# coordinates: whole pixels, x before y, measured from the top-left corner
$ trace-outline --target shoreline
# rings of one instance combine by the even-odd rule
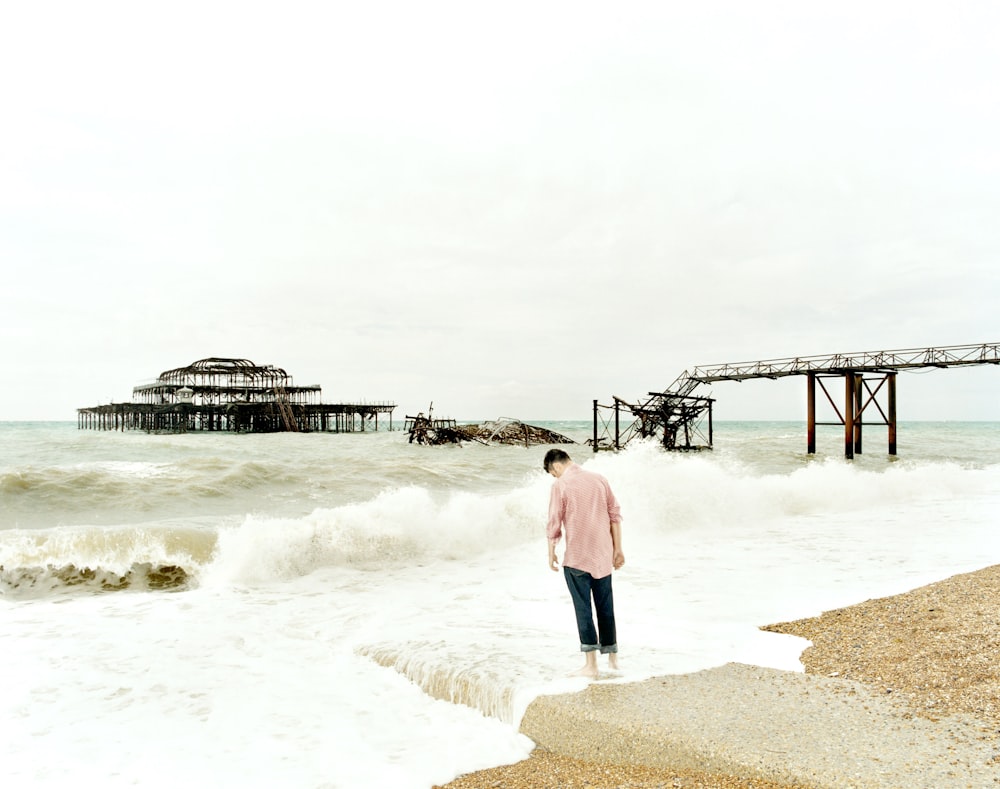
[[[582,692],[533,700],[520,729],[537,743],[527,760],[458,777],[442,789],[555,789],[559,787],[596,787],[735,789],[816,789],[827,786],[930,787],[1000,785],[1000,588],[1000,564],[953,576],[891,597],[873,599],[802,620],[761,626],[763,630],[800,636],[813,643],[802,652],[803,674],[733,664],[691,675],[655,678],[630,685],[592,685]]]

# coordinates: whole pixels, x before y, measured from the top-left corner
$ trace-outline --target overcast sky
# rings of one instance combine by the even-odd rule
[[[284,367],[299,384],[322,384],[325,401],[393,401],[397,420],[434,402],[436,414],[458,418],[588,419],[592,399],[638,398],[697,365],[830,353],[998,342],[1000,218],[1000,7],[994,2],[581,2],[53,3],[6,3],[0,14],[0,332],[0,420],[75,420],[77,407],[130,399],[132,386],[204,357],[240,357]],[[901,419],[1000,419],[1000,367],[901,376],[898,407]],[[716,384],[716,419],[802,419],[806,408],[803,379]]]

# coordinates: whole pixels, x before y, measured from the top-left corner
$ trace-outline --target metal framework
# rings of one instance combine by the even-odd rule
[[[365,431],[368,424],[378,430],[378,415],[388,413],[391,430],[394,402],[322,404],[320,385],[296,386],[286,371],[272,365],[258,365],[248,360],[213,357],[197,361],[188,366],[165,371],[155,381],[137,385],[133,390],[133,401],[78,409],[78,429],[117,430],[144,430],[150,432],[224,431],[243,432],[344,432]]]
[[[665,392],[649,392],[644,400],[632,404],[616,395],[612,406],[601,405],[597,400],[593,400],[593,437],[590,442],[595,452],[604,449],[619,449],[634,439],[657,438],[664,448],[670,450],[698,450],[711,448],[713,439],[712,406],[715,399],[690,395],[697,383],[683,380],[684,376]],[[623,428],[622,413],[631,419]]]
[[[891,371],[878,376],[867,376],[863,373],[847,372],[843,374],[845,390],[843,414],[839,409],[834,398],[823,383],[824,379],[841,377],[837,375],[823,375],[813,372],[807,373],[807,454],[814,454],[816,450],[816,425],[844,425],[845,457],[849,459],[862,452],[863,414],[872,409],[878,412],[880,419],[877,423],[886,425],[888,434],[888,455],[897,455],[896,384],[897,372]],[[817,384],[838,417],[836,422],[816,422],[816,388]],[[878,402],[877,397],[884,386],[886,390],[885,408]],[[873,389],[872,384],[877,382]]]
[[[320,402],[321,385],[295,386],[292,377],[283,369],[270,365],[258,365],[245,359],[212,358],[198,360],[189,366],[163,371],[155,381],[138,385],[133,390],[133,400],[139,403],[162,404],[178,402],[178,392],[184,388],[191,389],[190,402],[199,405],[212,405],[235,402],[272,402],[276,392],[284,393],[285,400],[292,404],[306,404]]]
[[[877,414],[877,423],[888,427],[888,453],[895,456],[897,441],[896,399],[897,373],[901,370],[991,364],[1000,364],[1000,343],[977,344],[797,357],[694,367],[691,372],[684,371],[663,393],[650,393],[650,399],[633,406],[615,396],[613,406],[601,406],[594,400],[594,449],[618,449],[632,439],[660,434],[663,447],[670,449],[712,448],[711,399],[691,396],[696,386],[723,381],[740,381],[762,378],[774,379],[796,375],[807,376],[807,451],[811,454],[816,452],[816,426],[823,424],[844,425],[845,458],[862,452],[863,416]],[[816,422],[817,385],[832,406],[838,422]],[[843,413],[823,382],[831,378],[844,378]],[[616,412],[612,444],[610,424],[605,420],[603,434],[598,434],[599,412],[610,408]],[[693,445],[689,436],[704,436],[697,427],[707,412],[708,422],[707,446]],[[620,426],[620,413],[623,407],[634,419],[623,431]]]
[[[685,372],[678,380],[687,379],[700,383],[733,380],[740,381],[755,378],[773,378],[819,372],[842,374],[846,372],[861,373],[881,373],[887,370],[895,371],[918,368],[945,368],[955,366],[986,364],[1000,364],[1000,343],[983,344],[838,354],[722,364],[696,367],[689,373]]]

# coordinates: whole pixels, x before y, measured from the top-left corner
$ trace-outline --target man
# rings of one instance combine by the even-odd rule
[[[554,572],[560,569],[555,546],[565,536],[564,574],[575,608],[581,650],[585,655],[585,665],[571,675],[597,678],[597,651],[608,655],[609,669],[618,670],[616,629],[612,589],[612,570],[623,567],[624,557],[621,546],[621,523],[620,508],[607,480],[599,474],[585,470],[573,461],[567,453],[559,449],[551,449],[545,455],[543,464],[545,471],[555,477],[550,498],[547,529],[549,566]],[[598,618],[595,631],[591,602]]]

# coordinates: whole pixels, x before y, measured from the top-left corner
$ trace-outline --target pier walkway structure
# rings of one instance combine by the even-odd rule
[[[773,380],[789,376],[805,376],[807,381],[807,453],[816,453],[816,425],[842,425],[844,429],[844,452],[847,459],[862,453],[864,414],[875,417],[868,424],[886,425],[888,430],[888,454],[897,455],[897,374],[902,371],[924,368],[939,368],[1000,363],[1000,343],[835,354],[700,366],[684,372],[664,392],[649,392],[645,399],[633,404],[615,396],[613,405],[602,405],[594,400],[594,451],[620,448],[633,439],[657,437],[665,448],[673,450],[710,449],[713,441],[712,408],[715,399],[691,394],[702,384],[765,378]],[[816,422],[817,391],[821,391],[833,409],[837,421]],[[843,378],[842,411],[824,381]],[[632,418],[623,429],[621,419],[623,413]],[[613,424],[604,414],[613,411]]]
[[[390,431],[395,404],[388,402],[323,403],[320,385],[296,386],[287,371],[272,365],[258,365],[250,360],[212,357],[197,361],[188,366],[165,371],[155,381],[134,386],[132,402],[114,403],[77,409],[79,429],[112,430],[143,430],[149,432],[225,431],[234,432],[353,432],[378,429],[378,416],[388,414]]]

